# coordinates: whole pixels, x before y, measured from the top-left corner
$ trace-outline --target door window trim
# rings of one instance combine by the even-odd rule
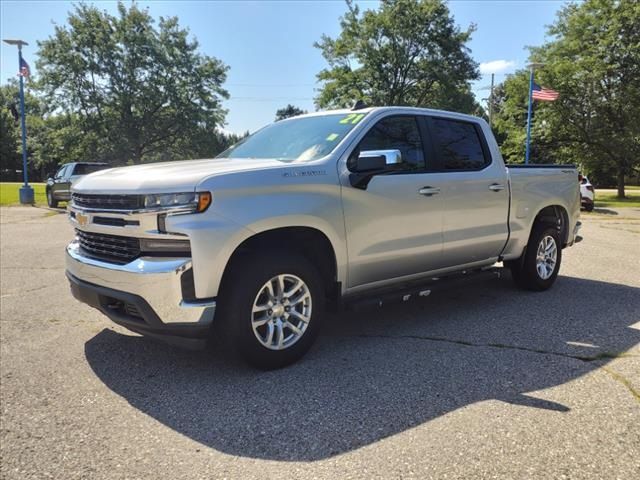
[[[490,167],[494,164],[494,160],[487,143],[485,134],[479,124],[476,122],[457,119],[435,115],[423,115],[427,129],[429,133],[434,152],[435,165],[432,171],[436,173],[453,173],[476,172],[482,171]],[[460,169],[448,169],[444,168],[444,162],[441,150],[436,140],[435,129],[433,122],[435,119],[472,125],[480,142],[485,162],[482,167],[478,168]]]

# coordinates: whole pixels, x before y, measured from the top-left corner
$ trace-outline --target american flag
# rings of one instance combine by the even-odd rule
[[[20,72],[17,74],[25,78],[29,78],[30,74],[30,68],[27,62],[22,58],[20,58]]]
[[[557,91],[550,89],[544,88],[539,85],[534,83],[533,87],[532,96],[533,100],[546,101],[554,101],[558,99],[559,95]]]

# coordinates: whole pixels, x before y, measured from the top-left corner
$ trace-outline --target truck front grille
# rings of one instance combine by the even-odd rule
[[[101,210],[136,210],[144,208],[144,195],[114,195],[88,194],[72,193],[72,202],[76,207]]]
[[[140,255],[140,242],[137,238],[121,236],[100,234],[88,232],[76,229],[76,234],[80,244],[81,251],[88,256],[102,260],[120,264],[124,264],[128,263],[136,258]]]

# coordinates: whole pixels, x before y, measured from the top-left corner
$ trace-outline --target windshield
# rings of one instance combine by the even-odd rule
[[[276,122],[265,127],[244,139],[220,154],[217,158],[273,158],[283,161],[308,161],[315,160],[329,154],[351,129],[365,117],[365,113],[343,113],[297,118]]]

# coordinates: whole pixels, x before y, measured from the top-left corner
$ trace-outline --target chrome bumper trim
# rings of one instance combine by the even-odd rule
[[[74,240],[66,247],[66,270],[75,277],[86,282],[96,285],[140,296],[148,303],[164,324],[188,324],[209,325],[213,320],[217,303],[210,299],[185,302],[182,297],[181,275],[191,267],[191,258],[181,258],[141,257],[125,265],[118,265],[86,257],[80,253],[78,242]]]

